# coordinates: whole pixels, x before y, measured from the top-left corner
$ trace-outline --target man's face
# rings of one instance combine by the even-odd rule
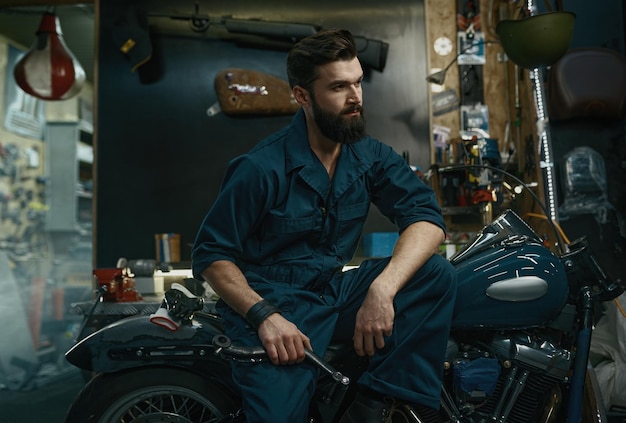
[[[362,139],[365,134],[365,120],[363,115],[362,98],[362,86],[363,72],[357,57],[349,61],[339,61],[320,66],[319,71],[319,78],[314,81],[311,93],[311,106],[315,122],[323,135],[333,141],[339,143],[353,143]]]

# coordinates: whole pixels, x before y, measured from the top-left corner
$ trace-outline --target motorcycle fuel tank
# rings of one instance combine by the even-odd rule
[[[458,275],[458,290],[452,328],[523,328],[541,325],[555,318],[565,304],[568,297],[568,280],[562,264],[554,254],[540,244],[530,242],[525,244],[515,243],[507,246],[505,243],[485,249],[454,265]]]

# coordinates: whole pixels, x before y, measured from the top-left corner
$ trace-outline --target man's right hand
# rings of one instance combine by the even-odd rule
[[[305,349],[312,349],[309,338],[302,333],[293,323],[287,320],[279,313],[273,313],[263,320],[258,326],[258,335],[271,362],[276,365],[281,364],[292,364],[302,362],[305,357]],[[227,304],[245,318],[251,307],[263,299],[259,294],[252,290],[244,275],[236,264],[227,260],[218,260],[203,270],[202,275],[215,291]]]
[[[258,329],[258,335],[261,340],[271,362],[276,365],[283,365],[299,363],[303,361],[305,357],[305,349],[312,349],[309,338],[300,331],[296,325],[286,319],[280,313],[274,313],[265,319],[260,325]]]

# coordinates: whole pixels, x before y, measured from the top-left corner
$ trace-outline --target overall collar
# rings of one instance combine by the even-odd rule
[[[309,144],[305,117],[302,108],[295,115],[288,129],[285,146],[286,156],[285,171],[290,173],[298,169],[299,176],[310,186],[323,197],[327,196],[330,185],[328,175],[323,167],[312,151]],[[338,198],[349,188],[351,184],[370,168],[377,159],[367,147],[372,140],[367,136],[363,140],[349,145],[342,145],[341,151],[333,179],[333,197]]]

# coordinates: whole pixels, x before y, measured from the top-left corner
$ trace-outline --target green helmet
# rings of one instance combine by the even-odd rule
[[[516,20],[503,20],[498,23],[496,30],[503,48],[510,60],[522,67],[531,69],[544,66],[549,66],[563,56],[567,50],[572,36],[575,14],[570,12],[559,11],[544,13]]]

